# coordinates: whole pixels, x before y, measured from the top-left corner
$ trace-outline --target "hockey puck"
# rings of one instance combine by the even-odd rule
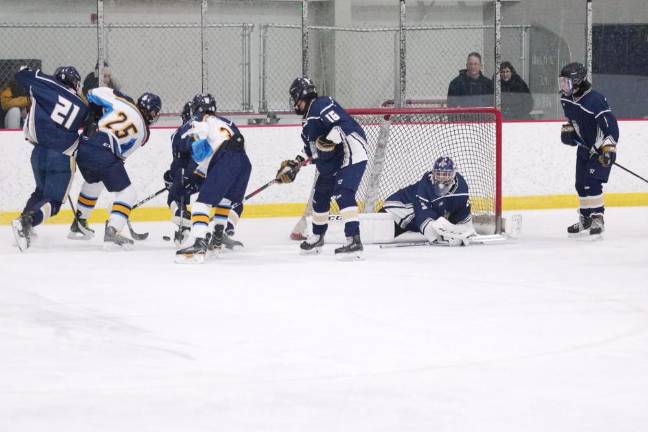
[[[169,236],[164,236],[161,238],[165,241],[170,241],[171,239],[171,237]]]

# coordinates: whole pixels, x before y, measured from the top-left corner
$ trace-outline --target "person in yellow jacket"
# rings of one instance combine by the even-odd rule
[[[26,117],[30,103],[30,99],[25,89],[20,86],[15,79],[7,84],[0,92],[0,105],[4,114],[4,128],[17,129],[21,128],[21,121]]]

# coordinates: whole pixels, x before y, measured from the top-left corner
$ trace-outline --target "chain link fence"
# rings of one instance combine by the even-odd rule
[[[73,24],[16,24],[0,23],[0,40],[2,40],[2,59],[0,59],[0,88],[4,87],[9,81],[13,80],[13,76],[20,66],[27,63],[20,63],[23,59],[32,62],[28,65],[40,67],[45,73],[51,74],[61,64],[74,64],[82,75],[84,71],[93,69],[96,61],[97,45],[97,31],[95,25]],[[56,44],[45,43],[49,41],[56,41]]]
[[[302,75],[302,26],[290,25],[280,25],[266,24],[260,26],[259,41],[259,100],[258,107],[260,112],[277,111],[292,111],[288,94],[288,88],[293,79]]]
[[[103,39],[103,54],[117,87],[134,98],[145,91],[154,91],[162,97],[164,113],[177,113],[195,93],[208,91],[215,95],[220,110],[227,112],[292,112],[287,92],[290,82],[307,67],[321,94],[331,95],[348,107],[378,107],[388,100],[423,99],[444,103],[449,83],[465,65],[466,55],[473,50],[482,53],[485,75],[491,79],[495,71],[494,25],[461,24],[463,15],[458,12],[454,25],[411,26],[395,23],[392,16],[389,25],[377,28],[327,26],[319,24],[332,19],[324,3],[312,2],[307,9],[290,10],[292,21],[302,20],[306,23],[283,24],[262,22],[258,22],[217,23],[219,8],[233,5],[228,2],[213,2],[207,15],[199,2],[193,2],[180,18],[188,22],[162,22],[150,23],[124,22],[126,3],[111,3],[106,14],[98,17],[97,24],[23,23],[0,23],[0,37],[3,42],[3,53],[0,62],[0,88],[7,84],[21,62],[30,61],[48,74],[61,64],[73,64],[84,78],[93,73],[99,56],[98,41]],[[510,61],[524,80],[537,90],[536,108],[554,115],[555,71],[571,54],[558,34],[528,25],[502,25],[501,30],[501,61]],[[427,20],[444,11],[408,3],[413,11],[418,9],[428,11]],[[237,4],[238,17],[245,17],[245,3]],[[553,44],[545,42],[553,35],[557,42]],[[254,2],[258,8],[268,7],[262,2]],[[485,19],[473,14],[472,22]],[[303,7],[308,2],[293,2]]]

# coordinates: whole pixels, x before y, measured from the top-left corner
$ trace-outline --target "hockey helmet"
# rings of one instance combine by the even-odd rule
[[[77,69],[73,66],[61,66],[56,69],[54,75],[55,79],[60,83],[69,87],[76,91],[78,93],[80,93],[80,89],[81,77]]]
[[[209,92],[204,94],[196,94],[192,101],[192,115],[200,114],[198,120],[202,120],[202,117],[206,114],[215,114],[217,109],[216,101],[214,97]]]
[[[289,90],[291,101],[296,114],[304,115],[306,111],[306,107],[302,108],[298,107],[298,102],[302,100],[307,103],[318,96],[315,86],[309,78],[304,77],[302,78],[296,78],[292,83]]]
[[[573,94],[574,90],[583,84],[587,79],[587,69],[582,63],[574,62],[566,65],[561,69],[559,83],[561,93],[565,96],[569,96]]]
[[[435,161],[430,178],[433,184],[436,193],[441,196],[447,194],[455,181],[456,175],[456,171],[454,163],[450,157],[442,156]]]
[[[149,92],[145,92],[138,98],[137,102],[137,106],[140,111],[148,125],[155,123],[159,117],[160,112],[162,107],[162,103],[160,97],[155,94]]]
[[[190,120],[192,115],[192,101],[187,101],[184,105],[181,113],[181,117],[183,124]]]

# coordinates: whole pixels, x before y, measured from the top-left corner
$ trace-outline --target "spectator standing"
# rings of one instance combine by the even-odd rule
[[[503,117],[507,119],[525,120],[530,118],[530,113],[533,107],[533,99],[528,86],[509,61],[503,61],[500,66],[501,92],[501,105]]]
[[[451,81],[448,90],[447,105],[450,107],[492,106],[493,106],[493,81],[483,75],[481,55],[476,52],[472,52],[467,56],[466,69],[459,70],[459,75]]]

